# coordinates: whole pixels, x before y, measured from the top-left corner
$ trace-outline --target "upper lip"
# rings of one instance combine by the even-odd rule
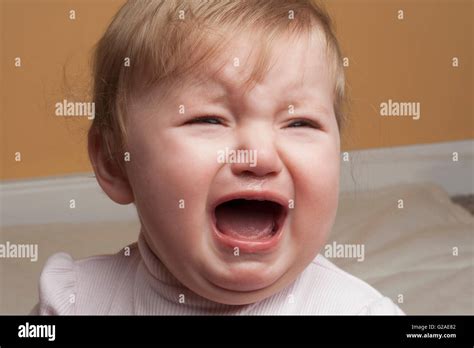
[[[211,206],[211,211],[215,211],[216,207],[223,203],[233,200],[238,199],[252,200],[267,201],[271,201],[277,203],[283,207],[286,212],[288,208],[289,199],[282,195],[276,192],[272,191],[257,191],[253,190],[251,191],[245,191],[235,192],[221,196],[221,197],[215,200]]]

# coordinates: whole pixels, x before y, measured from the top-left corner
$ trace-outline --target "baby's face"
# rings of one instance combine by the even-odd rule
[[[199,295],[218,302],[230,304],[247,304],[263,299],[289,285],[317,255],[333,225],[338,202],[340,141],[333,106],[332,82],[328,73],[328,64],[323,54],[323,44],[315,40],[309,46],[306,40],[283,40],[276,45],[272,55],[276,60],[262,82],[244,94],[241,85],[252,69],[255,57],[249,56],[251,37],[242,37],[229,48],[228,55],[220,57],[226,65],[214,81],[210,77],[199,84],[182,84],[163,99],[159,86],[136,98],[130,107],[127,123],[131,160],[127,165],[127,172],[144,233],[151,248],[179,281]],[[247,150],[246,157],[239,157],[230,150]]]

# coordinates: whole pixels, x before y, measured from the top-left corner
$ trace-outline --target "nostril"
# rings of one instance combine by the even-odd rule
[[[283,165],[281,160],[275,151],[251,150],[237,150],[240,151],[248,151],[249,155],[236,156],[235,161],[227,162],[231,164],[232,171],[235,175],[239,175],[243,174],[258,177],[262,177],[270,175],[276,175],[281,172]]]
[[[253,179],[257,177],[253,172],[249,170],[245,170],[240,173],[240,176],[245,179]]]

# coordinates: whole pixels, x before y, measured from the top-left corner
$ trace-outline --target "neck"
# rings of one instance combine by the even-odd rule
[[[185,307],[190,310],[195,309],[206,311],[213,313],[226,313],[231,314],[252,308],[256,304],[242,305],[229,305],[216,302],[203,297],[195,293],[181,283],[168,269],[161,260],[152,250],[143,230],[139,233],[138,244],[138,248],[147,272],[146,278],[150,285],[156,295],[160,296],[177,305]]]

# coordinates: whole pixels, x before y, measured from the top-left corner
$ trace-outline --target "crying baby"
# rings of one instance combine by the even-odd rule
[[[50,257],[40,277],[40,301],[34,312],[41,314],[404,314],[393,302],[366,283],[338,268],[319,253],[334,224],[338,203],[340,164],[340,132],[343,126],[344,74],[340,50],[327,12],[314,0],[225,1],[129,1],[120,9],[97,45],[94,60],[94,90],[95,116],[89,132],[88,149],[97,181],[104,192],[117,204],[135,204],[141,225],[138,241],[127,248],[131,252],[74,260],[64,252]],[[229,151],[247,151],[255,156],[228,157]]]

